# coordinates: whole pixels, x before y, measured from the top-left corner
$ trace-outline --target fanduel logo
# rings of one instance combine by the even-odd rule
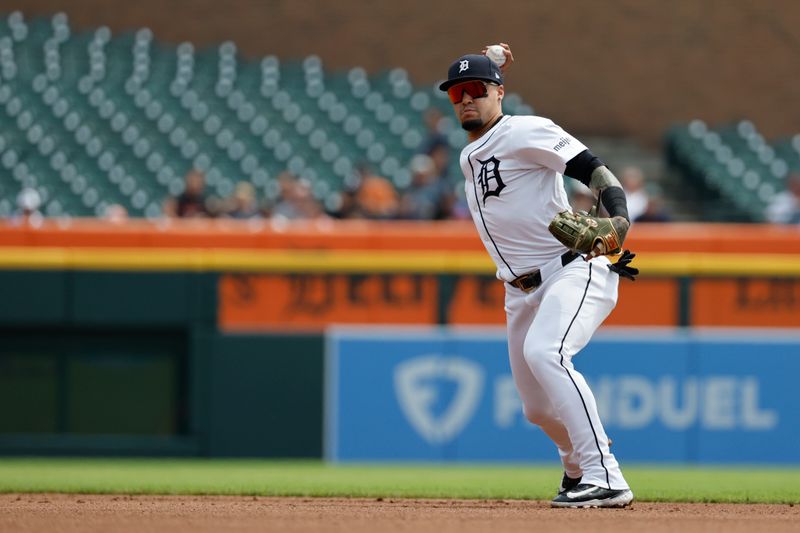
[[[606,428],[636,430],[659,426],[671,431],[685,431],[693,426],[705,431],[737,430],[748,431],[773,431],[780,425],[780,411],[764,406],[761,394],[761,384],[757,376],[708,376],[704,378],[690,377],[623,375],[619,376],[601,376],[595,379],[586,378],[595,396],[601,420]],[[511,429],[516,425],[527,425],[511,374],[496,377],[494,387],[494,424],[502,430]]]
[[[407,361],[398,365],[395,370],[394,379],[395,392],[402,411],[415,431],[428,442],[435,445],[449,442],[460,433],[472,417],[482,396],[484,384],[484,373],[478,364],[459,357],[445,357],[435,354],[427,354]],[[440,405],[446,384],[453,384],[455,390],[450,401],[443,409]]]
[[[716,375],[704,377],[689,377],[682,379],[670,376],[652,378],[636,375],[602,376],[591,385],[595,395],[601,418],[606,426],[628,429],[637,429],[660,423],[669,430],[682,431],[697,425],[704,430],[728,430],[767,431],[774,430],[780,423],[779,412],[762,406],[759,379],[754,376],[732,376]]]

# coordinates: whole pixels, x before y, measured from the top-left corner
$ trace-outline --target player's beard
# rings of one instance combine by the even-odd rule
[[[479,117],[474,119],[470,119],[466,120],[461,123],[463,129],[467,131],[472,131],[480,129],[483,125],[483,121]]]

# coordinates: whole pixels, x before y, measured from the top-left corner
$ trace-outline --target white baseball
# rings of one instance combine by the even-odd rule
[[[498,67],[503,65],[506,61],[506,58],[503,47],[499,45],[492,45],[487,48],[486,54]]]

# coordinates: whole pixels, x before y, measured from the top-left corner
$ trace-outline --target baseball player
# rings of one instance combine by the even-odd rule
[[[458,120],[468,133],[468,143],[459,156],[469,207],[478,233],[497,268],[497,277],[504,282],[510,365],[527,420],[539,426],[556,443],[565,471],[558,495],[552,501],[553,507],[623,507],[631,503],[634,497],[609,446],[609,440],[600,421],[594,397],[582,375],[574,368],[572,360],[616,305],[620,275],[632,278],[639,271],[627,265],[634,255],[627,252],[613,266],[606,255],[618,252],[629,226],[625,195],[616,177],[586,146],[549,119],[536,116],[507,116],[502,113],[503,74],[514,59],[507,45],[503,45],[506,60],[503,70],[484,54],[464,55],[453,62],[440,89],[447,92]],[[563,175],[581,181],[597,193],[610,217],[606,219],[572,213],[565,190]]]

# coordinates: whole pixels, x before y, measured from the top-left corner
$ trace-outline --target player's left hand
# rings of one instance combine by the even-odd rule
[[[609,269],[617,274],[621,277],[635,281],[635,277],[639,274],[639,269],[628,265],[634,259],[636,254],[631,252],[628,250],[624,250],[622,254],[616,262],[608,265]],[[609,444],[610,446],[610,439]]]
[[[555,216],[549,225],[548,229],[560,242],[570,249],[587,255],[586,260],[591,259],[600,255],[613,255],[619,253],[630,223],[622,217],[606,218],[597,217],[582,213],[574,213],[565,210]]]
[[[502,43],[498,43],[504,50],[504,54],[506,59],[505,63],[499,67],[504,76],[510,67],[514,60],[509,44],[500,42]],[[485,55],[488,48],[488,45],[482,49],[481,54]]]

